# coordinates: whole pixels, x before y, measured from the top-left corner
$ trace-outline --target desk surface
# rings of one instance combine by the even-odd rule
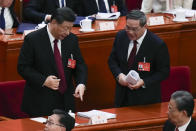
[[[90,125],[84,126],[75,127],[73,131],[82,131],[99,130],[103,131],[104,130],[112,131],[113,130],[123,130],[128,129],[143,130],[147,131],[147,129],[151,130],[154,128],[157,130],[161,130],[163,124],[167,119],[167,110],[168,104],[167,102],[165,103],[161,103],[149,105],[138,106],[128,107],[118,108],[104,109],[103,111],[109,112],[117,114],[117,118],[115,119],[110,119],[107,124]],[[5,131],[39,131],[43,130],[44,126],[45,125],[31,120],[29,119],[17,119],[15,120],[1,121],[0,124],[0,130]],[[76,122],[81,124],[82,123],[87,123],[88,119],[77,116],[76,117]],[[195,119],[196,115],[196,108],[195,108],[193,116]]]
[[[162,104],[157,104],[142,106],[127,107],[119,108],[105,109],[104,111],[113,113],[117,114],[117,118],[115,119],[110,119],[107,124],[93,125],[86,126],[82,126],[74,128],[75,131],[86,130],[92,130],[96,129],[103,130],[106,128],[107,125],[107,129],[112,129],[115,125],[116,127],[114,128],[124,128],[136,125],[145,125],[148,123],[156,123],[159,121],[163,122],[164,121],[166,120],[167,116],[166,111],[167,113],[167,103],[160,103]],[[0,124],[0,130],[11,131],[35,131],[42,130],[44,127],[44,125],[40,123],[33,121],[32,121],[29,119],[18,119],[16,120],[1,121]],[[88,119],[76,116],[76,122],[79,123],[87,123],[88,121]]]

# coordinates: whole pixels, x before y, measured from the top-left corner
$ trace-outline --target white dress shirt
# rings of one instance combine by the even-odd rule
[[[59,0],[59,7],[62,8],[62,5],[61,0]],[[64,7],[66,7],[66,0],[64,0]]]
[[[54,52],[54,42],[55,38],[54,37],[51,33],[47,24],[47,30],[49,38],[53,52]],[[57,46],[59,50],[61,56],[61,40],[58,40]]]
[[[110,9],[109,5],[108,0],[103,0],[105,4],[107,12],[108,13],[110,13]],[[96,0],[97,6],[99,11],[99,7],[98,0]]]
[[[137,54],[142,43],[145,36],[146,36],[147,31],[146,29],[144,33],[137,41],[138,45],[137,43],[137,49],[136,54]],[[128,50],[127,59],[128,60],[130,54],[134,45],[133,40],[132,39],[129,44]]]
[[[178,130],[181,131],[186,131],[186,129],[188,126],[191,120],[191,116],[189,120],[187,123],[182,126],[178,127]]]
[[[13,27],[14,21],[11,15],[9,8],[5,8],[4,11],[5,25],[5,29],[9,29]],[[1,14],[2,7],[0,7],[0,12]]]

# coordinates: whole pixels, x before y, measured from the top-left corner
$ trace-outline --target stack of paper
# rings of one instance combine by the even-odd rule
[[[116,114],[106,112],[97,110],[90,110],[92,111],[82,112],[77,112],[77,115],[83,117],[92,118],[92,117],[97,115],[102,116],[104,116],[108,119],[116,118]]]
[[[139,74],[134,70],[131,70],[127,75],[125,79],[126,79],[127,82],[133,85],[135,85],[140,78]]]
[[[98,12],[96,16],[96,19],[107,20],[114,20],[119,18],[120,14],[120,12],[110,13],[102,13]]]

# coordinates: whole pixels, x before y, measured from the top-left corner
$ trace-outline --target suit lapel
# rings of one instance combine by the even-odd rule
[[[67,70],[65,69],[68,69],[64,67],[67,67],[68,59],[72,57],[71,56],[70,52],[67,47],[69,42],[68,42],[67,38],[66,38],[62,40],[61,43],[61,54],[63,66],[65,70],[65,76],[69,75],[67,74]],[[69,37],[68,35],[67,37]],[[67,77],[66,78],[67,80]]]
[[[122,58],[125,63],[128,64],[127,58],[128,56],[128,49],[130,42],[130,40],[126,32],[125,30],[126,35],[124,40],[126,41],[124,43],[126,44],[123,44],[123,50],[122,51],[123,55],[121,56],[124,58]],[[123,43],[123,42],[122,41],[122,43]]]
[[[59,1],[60,0],[55,0],[56,7],[60,8]]]
[[[97,3],[98,4],[96,1],[97,0],[92,0],[91,4],[92,2],[92,7],[95,7],[96,12],[100,11],[99,10],[98,7]],[[87,0],[87,3],[85,4],[89,4],[89,1]],[[94,6],[95,5],[97,6]]]
[[[149,38],[149,34],[148,29],[146,35],[147,36],[145,36],[139,49],[135,59],[138,60],[140,57],[141,59],[144,54],[146,47],[147,45],[148,47]]]
[[[57,73],[58,72],[57,69],[55,60],[53,51],[51,45],[48,34],[47,29],[45,26],[44,31],[43,36],[44,34],[43,39],[43,43],[41,44],[45,44],[44,49],[43,51],[47,54],[44,55],[48,56],[48,59],[50,63],[50,65],[47,65],[52,67],[50,68],[54,71],[51,71]]]

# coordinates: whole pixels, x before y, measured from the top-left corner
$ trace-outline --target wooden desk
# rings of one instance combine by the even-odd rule
[[[128,107],[118,108],[104,109],[103,111],[109,112],[117,114],[117,118],[115,119],[110,119],[107,124],[90,125],[84,126],[79,126],[74,128],[73,131],[121,131],[125,130],[138,131],[161,131],[164,123],[167,119],[167,111],[168,103],[166,102],[167,103],[162,103],[149,105],[139,106]],[[43,130],[44,126],[43,124],[33,121],[29,119],[16,119],[18,120],[13,120],[1,121],[0,124],[0,130],[11,131],[39,131]],[[77,116],[76,117],[76,122],[80,124],[83,123],[87,123],[88,119]],[[193,118],[196,118],[196,108],[195,108],[193,116]]]
[[[74,27],[72,31],[74,33],[78,36],[79,40],[79,45],[84,58],[86,63],[88,67],[88,75],[87,90],[85,94],[83,103],[77,101],[77,107],[78,111],[81,110],[100,109],[105,108],[109,108],[113,107],[114,99],[115,81],[110,71],[107,63],[108,57],[110,54],[115,36],[118,31],[124,28],[125,24],[125,17],[121,17],[118,21],[115,21],[115,30],[107,31],[99,31],[98,23],[102,21],[96,21],[92,27],[97,31],[89,33],[82,33],[78,31],[79,27]],[[164,20],[166,24],[157,26],[148,26],[148,29],[155,33],[163,39],[167,44],[169,49],[171,65],[188,65],[191,69],[192,87],[196,87],[196,63],[194,57],[196,54],[196,43],[195,45],[196,37],[196,22],[194,21],[187,22],[181,23],[176,23],[172,22],[172,16],[164,14]],[[0,81],[17,80],[22,78],[18,74],[16,70],[17,61],[19,53],[23,40],[22,35],[15,34],[15,35],[4,36],[0,36]],[[196,96],[196,88],[192,88],[193,95]],[[163,15],[163,14],[149,14],[152,15]]]

